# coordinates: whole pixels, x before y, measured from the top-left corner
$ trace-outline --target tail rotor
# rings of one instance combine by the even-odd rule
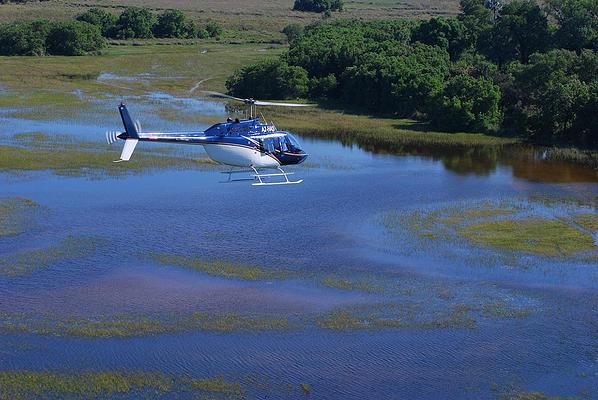
[[[118,140],[118,135],[120,135],[120,132],[116,131],[108,131],[104,134],[106,135],[106,139],[108,144],[112,144]]]

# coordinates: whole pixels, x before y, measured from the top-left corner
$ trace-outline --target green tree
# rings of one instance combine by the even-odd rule
[[[458,75],[449,79],[442,93],[436,100],[435,104],[430,113],[431,123],[438,129],[449,131],[486,131],[498,128],[501,121],[501,113],[499,109],[500,97],[500,89],[491,81],[483,77],[477,78],[466,75]]]
[[[0,25],[0,55],[35,55],[40,56],[46,54],[46,37],[51,28],[51,23],[46,20],[37,20],[32,22],[12,23]]]
[[[103,38],[99,27],[85,22],[73,20],[55,24],[50,30],[46,39],[47,53],[55,55],[71,55],[78,56],[93,52],[96,52],[105,47],[105,39]]]
[[[319,13],[329,11],[342,11],[343,5],[342,0],[295,0],[293,10],[315,12]]]
[[[534,0],[515,0],[502,8],[495,24],[491,31],[491,35],[486,54],[501,65],[513,60],[517,60],[523,63],[527,63],[531,54],[546,50],[550,42],[550,34],[547,17],[544,11],[538,6]]]
[[[98,8],[91,8],[83,13],[77,16],[76,19],[83,22],[86,22],[99,27],[103,36],[106,37],[110,37],[113,33],[114,28],[117,18],[116,16],[112,14],[105,10]]]
[[[275,60],[268,60],[255,64],[247,66],[235,72],[226,82],[226,87],[231,94],[240,97],[247,98],[252,97],[264,99],[285,99],[303,97],[307,94],[309,80],[306,72],[303,68],[296,66],[290,66],[282,60],[277,59]]]
[[[448,51],[452,60],[457,60],[463,51],[470,47],[472,39],[464,23],[455,18],[450,18],[436,17],[426,21],[423,21],[414,29],[412,39],[414,41],[418,41],[425,44],[438,46]]]
[[[144,38],[153,38],[153,27],[156,22],[156,18],[147,8],[127,7],[118,18],[115,28],[115,37],[121,39]]]
[[[563,48],[579,51],[584,48],[593,48],[598,52],[598,2],[595,0],[548,0],[548,4],[551,15],[555,18],[558,24],[558,28],[555,34],[557,45]]]
[[[285,34],[288,43],[291,44],[297,40],[303,33],[304,29],[302,25],[294,23],[286,26],[282,29],[282,33]]]
[[[217,38],[221,36],[223,31],[223,28],[217,23],[212,21],[207,24],[205,29],[210,37],[213,38]]]
[[[544,54],[538,53],[531,56],[529,64],[514,64],[508,69],[512,76],[510,88],[503,89],[510,93],[509,101],[505,108],[507,113],[507,127],[522,133],[536,142],[547,143],[564,143],[595,144],[597,126],[591,122],[595,120],[596,87],[598,83],[598,54],[588,50],[579,55],[572,51],[559,49]]]
[[[197,36],[197,29],[193,21],[187,18],[184,13],[179,10],[167,10],[158,16],[156,25],[154,25],[153,32],[156,37],[169,38],[192,38]]]
[[[427,109],[430,100],[436,96],[443,88],[443,83],[449,69],[449,57],[447,52],[437,47],[417,43],[413,45],[404,44],[395,46],[392,53],[367,53],[356,66],[348,68],[341,78],[341,86],[344,101],[348,104],[372,111],[396,114],[400,116],[410,116],[417,111],[423,112]]]

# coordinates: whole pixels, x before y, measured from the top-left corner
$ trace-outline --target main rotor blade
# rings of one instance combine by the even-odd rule
[[[258,106],[273,106],[294,107],[308,107],[315,106],[315,104],[311,104],[291,103],[269,102],[265,101],[255,101],[254,104]]]
[[[207,96],[212,97],[227,98],[243,102],[246,102],[246,99],[243,99],[235,97],[225,94],[217,92],[211,91],[203,91],[201,92],[207,95]]]

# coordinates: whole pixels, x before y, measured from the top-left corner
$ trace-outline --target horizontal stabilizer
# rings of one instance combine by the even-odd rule
[[[138,139],[126,139],[125,142],[121,155],[120,160],[114,161],[116,162],[125,161],[129,161],[133,153],[138,142]]]

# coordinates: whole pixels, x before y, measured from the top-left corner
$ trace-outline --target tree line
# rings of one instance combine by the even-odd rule
[[[324,101],[343,108],[426,120],[436,129],[447,131],[484,132],[521,135],[539,143],[565,143],[598,148],[598,3],[594,0],[547,0],[544,8],[532,0],[515,0],[504,6],[493,0],[461,0],[461,14],[452,18],[437,17],[428,20],[342,21],[316,23],[303,28],[297,25],[287,26],[284,30],[290,45],[288,52],[279,58],[247,66],[235,72],[227,81],[227,88],[232,95],[268,99],[309,98]]]
[[[91,8],[78,16],[73,20],[58,22],[43,20],[7,23],[0,25],[0,55],[79,55],[97,53],[106,46],[106,38],[123,39],[148,38],[215,38],[220,36],[222,32],[222,27],[213,21],[204,26],[200,26],[179,10],[167,10],[156,16],[147,8],[128,7],[118,16],[99,8]]]

